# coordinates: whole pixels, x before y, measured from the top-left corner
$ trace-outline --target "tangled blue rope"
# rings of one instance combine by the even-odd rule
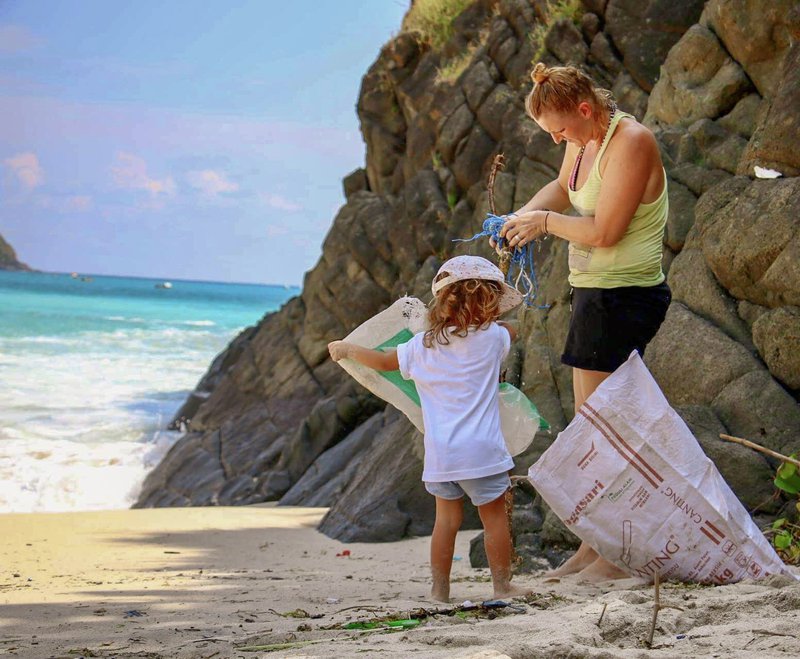
[[[549,305],[533,304],[537,297],[539,288],[535,270],[533,254],[534,243],[531,242],[521,247],[510,249],[511,255],[508,273],[506,278],[508,283],[520,291],[520,283],[524,294],[523,303],[528,307],[535,307],[541,309],[549,308]],[[483,230],[472,237],[467,239],[455,239],[454,242],[470,242],[482,237],[491,237],[499,247],[503,247],[507,241],[500,236],[500,232],[507,218],[514,217],[513,213],[506,216],[499,216],[489,213],[483,224]]]

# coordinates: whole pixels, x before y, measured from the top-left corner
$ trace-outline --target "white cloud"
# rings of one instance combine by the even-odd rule
[[[235,192],[239,190],[239,185],[227,180],[224,175],[212,170],[208,169],[199,171],[191,171],[187,173],[186,178],[190,185],[199,190],[204,194],[210,196],[217,196],[224,193]]]
[[[65,209],[69,211],[77,211],[81,212],[90,210],[93,206],[93,202],[91,197],[87,195],[75,195],[66,199],[65,204]]]
[[[270,193],[262,195],[263,199],[268,206],[275,209],[290,212],[294,212],[302,210],[302,206],[279,195]]]
[[[22,186],[28,191],[40,186],[44,181],[44,172],[35,153],[30,152],[25,153],[21,153],[4,160],[4,164],[14,175]]]
[[[142,158],[129,153],[118,152],[116,164],[112,166],[111,170],[114,181],[119,187],[137,190],[144,190],[150,193],[153,198],[162,194],[168,196],[174,194],[176,187],[172,176],[161,179],[152,178],[148,175],[146,163]]]
[[[0,25],[0,52],[5,53],[18,53],[31,51],[41,44],[42,40],[36,36],[24,27],[16,25],[6,24],[8,25]]]

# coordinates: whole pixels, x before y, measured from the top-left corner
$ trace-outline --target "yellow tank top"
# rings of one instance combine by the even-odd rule
[[[665,278],[661,265],[664,233],[668,211],[668,200],[666,174],[664,171],[664,188],[660,196],[653,202],[639,205],[623,238],[614,246],[603,248],[571,242],[569,246],[569,282],[573,287],[586,288],[614,288],[626,286],[652,286],[662,283]],[[599,171],[600,160],[620,120],[634,117],[618,110],[611,122],[604,142],[593,163],[587,180],[579,190],[568,192],[571,204],[581,216],[594,216],[602,180]]]

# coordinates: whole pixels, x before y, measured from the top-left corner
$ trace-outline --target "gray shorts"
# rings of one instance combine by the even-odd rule
[[[434,496],[449,500],[456,500],[461,498],[466,494],[475,506],[482,506],[495,500],[506,492],[511,485],[510,478],[508,472],[501,473],[479,478],[447,482],[425,482],[426,490]]]

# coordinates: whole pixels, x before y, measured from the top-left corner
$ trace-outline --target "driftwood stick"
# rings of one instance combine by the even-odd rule
[[[598,620],[596,624],[597,624],[598,628],[600,626],[604,617],[608,604],[604,603],[602,611]]]
[[[496,207],[494,197],[494,190],[496,175],[504,166],[504,157],[501,152],[494,157],[488,179],[487,186],[489,206],[490,212],[494,215],[496,215]]]
[[[769,455],[782,461],[790,463],[800,467],[800,460],[795,459],[784,455],[745,439],[732,436],[725,434],[719,434],[720,438],[732,442],[734,442],[765,454]]]
[[[646,643],[647,647],[651,647],[655,630],[657,619],[657,617],[661,607],[660,600],[660,575],[658,571],[655,572],[654,585],[655,593],[651,624]]]

